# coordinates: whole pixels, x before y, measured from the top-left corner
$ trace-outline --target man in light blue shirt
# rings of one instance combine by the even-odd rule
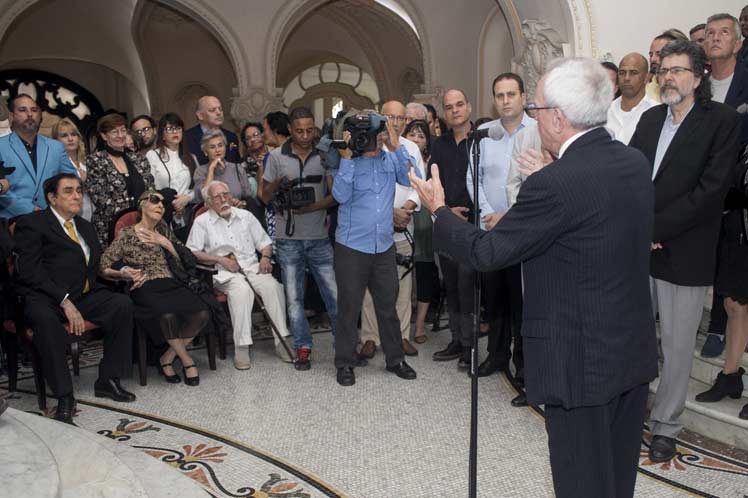
[[[405,362],[400,337],[400,325],[396,310],[398,282],[393,234],[393,205],[397,183],[409,187],[410,156],[400,142],[398,135],[391,122],[386,121],[387,130],[378,134],[376,146],[372,150],[360,152],[354,159],[350,149],[342,149],[340,166],[331,192],[339,205],[335,250],[335,272],[338,285],[338,311],[335,341],[335,363],[338,383],[343,386],[354,385],[355,348],[358,342],[357,322],[367,287],[371,293],[375,306],[380,338],[386,361],[386,369],[404,379],[416,379],[416,372]],[[368,114],[373,130],[377,121],[384,118],[373,113]],[[343,138],[350,143],[351,135],[346,131]],[[382,145],[395,152],[383,152]]]
[[[515,137],[522,128],[535,125],[535,120],[525,114],[526,95],[522,78],[515,73],[502,73],[495,78],[493,84],[494,103],[500,119],[482,125],[479,129],[500,126],[505,133],[501,140],[485,139],[480,142],[480,162],[478,170],[478,202],[483,230],[490,230],[509,208],[505,189],[510,167]],[[520,332],[522,308],[521,265],[515,265],[505,269],[483,273],[482,278],[485,300],[485,318],[489,325],[488,356],[478,368],[477,375],[483,377],[507,368],[510,360],[513,356],[517,379],[523,380],[523,358]],[[473,195],[473,181],[472,168],[468,168],[466,181],[468,192]],[[515,339],[514,355],[512,354],[511,345],[513,334]],[[521,399],[512,403],[520,403]]]

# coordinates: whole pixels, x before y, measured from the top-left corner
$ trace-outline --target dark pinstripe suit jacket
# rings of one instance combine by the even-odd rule
[[[653,188],[646,159],[640,152],[613,140],[603,128],[597,128],[578,138],[558,160],[528,178],[520,190],[517,202],[490,232],[481,231],[457,218],[447,209],[438,210],[433,239],[436,251],[482,271],[496,270],[523,261],[524,287],[523,334],[527,393],[529,403],[560,405],[568,408],[601,405],[629,389],[652,380],[657,374],[656,338],[648,284],[650,247],[653,222]]]

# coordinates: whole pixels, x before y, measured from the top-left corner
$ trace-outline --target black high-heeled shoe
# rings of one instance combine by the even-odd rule
[[[199,375],[198,375],[194,377],[188,377],[186,373],[186,369],[195,367],[196,365],[194,363],[190,365],[183,366],[183,370],[184,380],[185,384],[189,386],[195,386],[199,385],[200,380]]]
[[[171,362],[167,364],[162,364],[160,370],[159,370],[161,375],[163,376],[167,383],[171,383],[174,384],[179,383],[181,382],[181,378],[178,374],[168,375],[165,373],[163,369],[167,367],[171,367],[172,366],[172,362]]]

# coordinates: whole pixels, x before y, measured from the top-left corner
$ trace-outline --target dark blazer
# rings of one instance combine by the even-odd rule
[[[734,75],[724,103],[729,106],[735,109],[744,104],[748,105],[748,67],[741,64],[736,64]],[[740,139],[741,149],[748,145],[748,112],[740,114]]]
[[[26,296],[45,297],[58,305],[67,293],[72,301],[81,296],[87,279],[91,290],[98,286],[96,280],[102,251],[93,225],[79,216],[75,216],[75,222],[79,235],[84,239],[90,250],[90,256],[87,264],[81,246],[71,239],[50,209],[49,208],[19,217],[15,227],[14,236],[17,256],[16,269],[16,284],[19,294]]]
[[[663,249],[653,251],[651,257],[651,276],[677,285],[690,286],[708,286],[713,284],[716,259],[716,252],[724,201],[740,151],[738,114],[735,110],[723,104],[711,101],[707,103],[696,103],[681,124],[665,154],[654,180],[655,192],[655,220],[652,241],[663,245]],[[667,115],[667,106],[663,104],[647,110],[640,119],[629,145],[640,150],[648,159],[648,172],[652,172],[660,134]]]
[[[203,134],[200,124],[199,124],[185,131],[184,138],[185,142],[188,146],[190,152],[196,156],[198,165],[209,163],[207,156],[201,149],[200,144]],[[242,162],[239,152],[239,141],[236,134],[221,127],[221,131],[225,134],[227,142],[226,146],[227,148],[225,157],[227,161],[238,164]]]
[[[574,141],[561,158],[529,177],[522,186],[516,203],[490,232],[482,231],[460,220],[447,209],[439,209],[434,227],[433,242],[435,250],[482,271],[497,270],[523,261],[524,297],[522,332],[525,358],[525,377],[528,400],[533,405],[546,403],[570,408],[605,404],[618,395],[653,379],[657,374],[656,339],[649,287],[649,257],[653,219],[653,189],[644,158],[641,153],[616,141],[602,128],[596,128]]]

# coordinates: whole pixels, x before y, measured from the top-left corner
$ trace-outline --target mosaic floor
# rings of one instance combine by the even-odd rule
[[[448,332],[439,332],[421,347],[421,356],[407,360],[419,374],[417,381],[406,382],[385,371],[381,352],[367,366],[356,370],[357,384],[345,389],[335,383],[330,334],[316,334],[312,370],[300,373],[276,358],[270,341],[258,341],[252,353],[253,366],[249,371],[235,371],[230,360],[218,362],[218,371],[209,371],[204,353],[196,352],[194,356],[201,368],[201,386],[168,385],[150,368],[148,386],[140,387],[133,380],[126,384],[139,398],[132,404],[101,403],[91,393],[97,369],[82,367],[81,377],[75,381],[80,411],[75,421],[79,426],[136,447],[195,479],[205,488],[209,497],[297,498],[310,497],[392,498],[467,497],[467,473],[469,417],[469,377],[456,370],[456,362],[436,363],[429,356],[448,342]],[[480,395],[478,494],[483,497],[553,497],[542,414],[528,408],[512,408],[509,402],[516,393],[504,377],[494,376],[481,380]],[[681,442],[678,457],[668,464],[654,464],[646,458],[647,438],[645,434],[636,497],[649,498],[694,496],[736,498],[748,498],[748,462],[738,460],[691,443]],[[10,402],[14,408],[35,411],[36,405],[31,379],[20,382],[21,393]]]

